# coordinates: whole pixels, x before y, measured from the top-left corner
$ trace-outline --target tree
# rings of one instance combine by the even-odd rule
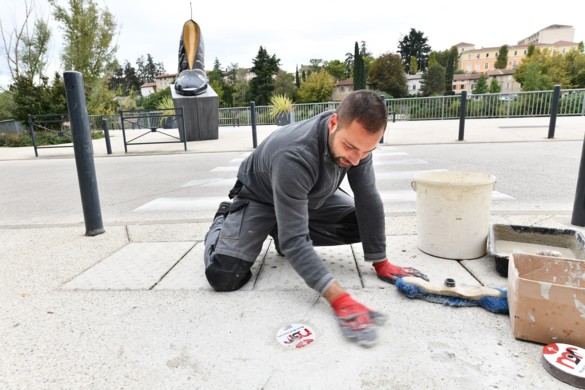
[[[24,0],[24,20],[20,26],[14,26],[10,32],[0,19],[0,35],[2,39],[4,53],[9,72],[12,80],[15,81],[17,77],[22,76],[27,78],[35,82],[40,82],[44,75],[47,63],[47,58],[48,46],[51,34],[47,22],[40,20],[31,21],[31,15],[34,9],[34,2]],[[34,24],[31,29],[30,23]]]
[[[233,84],[233,92],[232,99],[233,101],[232,106],[249,106],[250,103],[249,98],[249,94],[250,84],[247,79],[247,71],[244,69],[235,68],[235,78]]]
[[[473,94],[484,94],[488,92],[488,87],[487,80],[485,74],[481,73],[479,78],[474,89],[472,91]]]
[[[13,118],[22,122],[27,123],[29,114],[31,115],[53,113],[67,113],[67,107],[65,91],[63,80],[59,74],[55,73],[52,83],[50,85],[48,77],[43,76],[40,83],[35,84],[32,80],[22,75],[18,76],[10,86],[9,89],[12,94],[13,104],[14,102]]]
[[[499,83],[495,77],[491,79],[488,90],[489,93],[500,93],[501,91],[501,87]]]
[[[559,53],[551,56],[548,50],[543,50],[535,49],[531,55],[524,58],[520,65],[515,70],[514,75],[514,79],[522,85],[522,90],[527,91],[546,90],[551,89],[556,84],[560,85],[564,88],[572,88],[572,79],[571,72],[575,72],[571,68],[567,59]]]
[[[323,60],[321,59],[310,59],[309,61],[313,70],[316,71],[320,70],[323,66]]]
[[[364,63],[361,55],[359,49],[358,43],[355,41],[354,54],[354,63],[353,74],[354,90],[359,90],[366,89],[366,77]]]
[[[459,54],[458,50],[456,46],[452,46],[449,52],[447,61],[446,65],[442,65],[445,67],[445,78],[446,94],[453,94],[453,78],[458,62]]]
[[[410,59],[414,56],[417,60],[419,69],[424,72],[428,66],[428,59],[431,48],[427,43],[428,38],[424,37],[424,33],[411,28],[409,35],[405,36],[399,43],[398,48],[398,52],[401,56],[403,65],[406,72],[410,74]]]
[[[374,84],[375,88],[388,94],[395,98],[406,96],[408,92],[406,76],[403,70],[401,58],[396,54],[386,53],[377,58],[372,64],[369,75],[369,81]]]
[[[112,67],[117,49],[113,39],[117,33],[117,26],[114,16],[106,9],[100,10],[94,0],[68,0],[68,8],[58,5],[56,0],[48,0],[53,8],[53,15],[56,21],[60,23],[60,27],[64,33],[64,46],[61,57],[65,69],[78,71],[82,74],[87,85],[103,77]]]
[[[334,79],[338,81],[346,79],[346,64],[339,60],[332,60],[330,61],[326,61],[324,65],[324,69],[330,74],[334,77]]]
[[[308,103],[313,102],[326,102],[331,100],[333,90],[335,85],[335,81],[331,75],[323,69],[317,72],[313,72],[301,86],[298,92],[300,102]]]
[[[445,68],[439,64],[436,63],[428,67],[427,71],[423,73],[422,80],[422,86],[421,91],[424,96],[439,96],[445,94]]]
[[[297,88],[294,81],[294,76],[290,73],[280,69],[274,79],[274,85],[273,96],[278,95],[285,95],[293,99],[297,93]]]
[[[585,88],[585,54],[580,51],[572,51],[564,55],[565,67],[570,78],[570,83],[573,88]]]
[[[31,37],[25,36],[22,38],[23,46],[20,57],[22,65],[22,74],[32,80],[39,81],[44,75],[46,68],[48,59],[47,57],[48,47],[51,35],[47,22],[40,20],[35,21],[33,33]]]
[[[136,91],[139,91],[141,83],[136,72],[136,70],[127,60],[123,67],[117,64],[117,60],[116,62],[115,70],[110,77],[108,84],[108,88],[111,90],[115,90],[119,95],[123,96],[127,96],[131,94]]]
[[[410,59],[409,70],[409,74],[411,75],[415,75],[418,71],[418,62],[416,58],[417,57],[412,56]]]
[[[295,77],[295,84],[297,88],[299,88],[301,83],[300,80],[298,69],[298,65],[296,66]]]
[[[258,105],[267,105],[274,89],[274,84],[273,77],[278,73],[280,61],[274,54],[271,57],[266,50],[266,49],[260,46],[257,56],[253,60],[253,65],[251,72],[255,74],[250,83],[250,89],[251,99]]]
[[[497,60],[496,60],[494,65],[495,69],[506,69],[508,60],[508,49],[509,51],[508,45],[502,45],[499,50]]]
[[[163,62],[155,63],[153,58],[148,52],[145,61],[144,56],[139,57],[136,61],[137,68],[136,71],[139,82],[141,84],[153,82],[155,81],[156,77],[166,72],[164,68]]]
[[[0,92],[0,121],[2,120],[13,119],[13,111],[14,107],[13,94],[9,91]]]
[[[352,53],[348,52],[347,54],[346,52],[346,57],[344,62],[345,64],[345,69],[346,75],[345,73],[345,78],[350,78],[353,73],[354,60],[354,56]]]

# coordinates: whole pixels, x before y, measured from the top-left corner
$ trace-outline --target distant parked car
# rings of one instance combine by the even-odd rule
[[[500,96],[499,100],[504,101],[512,101],[516,99],[517,97],[517,95],[515,94],[508,94]]]

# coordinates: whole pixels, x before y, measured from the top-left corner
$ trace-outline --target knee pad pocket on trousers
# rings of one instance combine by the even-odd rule
[[[206,278],[211,286],[217,291],[234,291],[239,289],[248,282],[252,275],[250,269],[253,264],[227,255],[214,255],[214,261],[209,265],[205,271]]]

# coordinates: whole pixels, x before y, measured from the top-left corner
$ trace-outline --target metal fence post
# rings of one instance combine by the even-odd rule
[[[70,119],[76,164],[79,183],[87,236],[94,236],[105,232],[103,226],[95,168],[93,157],[93,146],[90,133],[89,118],[86,107],[84,87],[83,79],[81,73],[74,71],[66,71],[64,74],[64,82]]]
[[[458,141],[463,141],[464,139],[465,119],[466,113],[467,91],[462,91],[461,95],[460,112],[459,132],[458,137]]]
[[[38,152],[35,134],[34,130],[34,126],[31,115],[29,114],[28,113],[28,118],[29,126],[31,133],[31,137],[34,149],[35,155],[35,157],[38,157]]]
[[[553,89],[553,94],[552,98],[550,118],[549,127],[548,138],[550,139],[554,138],[555,129],[556,125],[556,121],[558,110],[560,94],[560,85],[555,85]]]
[[[250,102],[251,118],[252,131],[253,145],[254,150],[257,146],[257,141],[256,120],[256,114],[255,103],[256,102],[252,101]]]
[[[383,93],[382,95],[381,93],[380,98],[382,101],[386,110],[386,115],[388,115],[388,110],[386,102],[386,97]],[[385,143],[384,142],[384,133],[382,137],[379,142],[381,144]]]
[[[106,144],[107,154],[111,155],[112,153],[110,137],[109,132],[108,124],[108,120],[106,119],[102,119],[102,125],[104,133],[105,139]]]

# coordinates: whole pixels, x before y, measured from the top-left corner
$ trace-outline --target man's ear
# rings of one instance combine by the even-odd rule
[[[338,118],[337,113],[333,113],[330,118],[328,125],[328,131],[330,135],[334,130],[338,124]]]

